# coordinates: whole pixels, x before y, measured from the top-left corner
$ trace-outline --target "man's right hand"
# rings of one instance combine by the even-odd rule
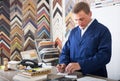
[[[56,67],[58,72],[62,72],[61,73],[65,72],[66,65],[64,64],[58,64]]]

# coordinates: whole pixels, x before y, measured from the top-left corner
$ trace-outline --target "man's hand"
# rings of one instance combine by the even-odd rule
[[[81,68],[79,64],[80,63],[69,63],[66,68],[65,71],[70,74],[71,73],[72,73],[76,70],[80,70]]]
[[[64,64],[58,64],[56,67],[58,72],[62,72],[61,73],[65,72],[66,65]]]

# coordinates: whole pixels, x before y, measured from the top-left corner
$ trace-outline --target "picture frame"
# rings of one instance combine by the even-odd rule
[[[32,50],[23,51],[20,53],[22,58],[23,59],[27,59],[32,60],[38,63],[39,61],[40,63],[39,57],[37,53],[36,49],[32,49]]]

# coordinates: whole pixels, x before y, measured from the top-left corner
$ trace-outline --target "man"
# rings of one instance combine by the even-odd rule
[[[57,65],[57,69],[59,72],[63,72],[72,73],[76,71],[80,71],[84,74],[90,74],[100,76],[107,77],[107,75],[106,64],[109,63],[111,56],[111,35],[107,27],[106,27],[100,23],[95,19],[91,19],[92,13],[88,4],[84,2],[78,2],[74,7],[72,11],[76,22],[79,25],[73,29],[70,34],[68,39],[65,44],[62,50],[62,52],[60,56],[59,63],[61,63]]]

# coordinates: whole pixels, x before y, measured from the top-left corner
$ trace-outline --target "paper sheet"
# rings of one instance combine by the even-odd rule
[[[87,77],[80,78],[76,80],[78,81],[107,81],[107,80],[95,78],[93,77],[85,76]]]
[[[57,75],[61,75],[65,76],[69,74],[67,73],[59,73],[61,72],[57,73]]]
[[[78,75],[70,75],[67,73],[57,73],[57,75],[61,75],[66,77],[67,78],[75,78],[76,80],[77,76]]]

